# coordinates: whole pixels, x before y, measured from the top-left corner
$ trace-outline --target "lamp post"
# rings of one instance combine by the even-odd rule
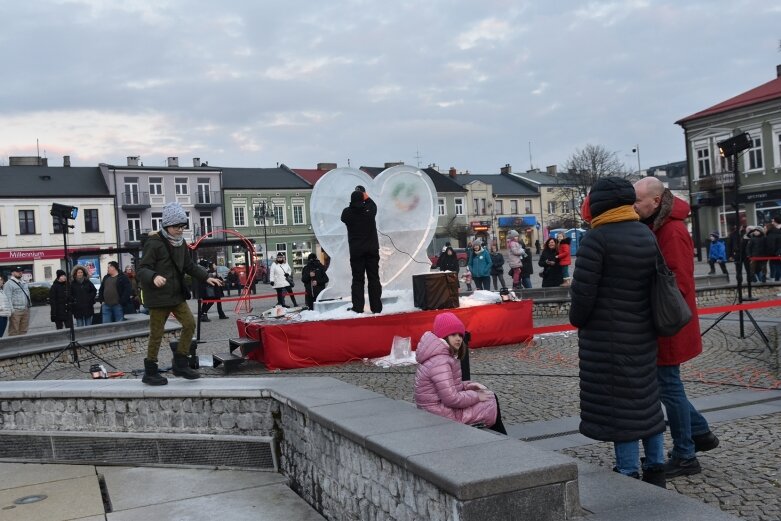
[[[638,177],[642,175],[641,165],[640,156],[640,151],[639,144],[632,149],[632,153],[636,153],[637,157],[638,167]]]
[[[267,283],[269,279],[268,258],[267,226],[266,219],[270,217],[274,217],[273,207],[269,208],[266,203],[266,201],[262,201],[255,207],[254,214],[255,224],[262,220],[262,224],[264,233],[264,243],[263,264],[265,268],[264,281]]]

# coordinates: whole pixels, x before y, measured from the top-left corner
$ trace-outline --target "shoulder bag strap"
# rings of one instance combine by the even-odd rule
[[[12,280],[22,291],[26,298],[28,303],[28,307],[31,307],[31,302],[30,297],[27,292],[24,291],[24,289],[15,279],[11,278],[11,282]]]

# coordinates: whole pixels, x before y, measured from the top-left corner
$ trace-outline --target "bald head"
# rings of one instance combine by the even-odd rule
[[[655,213],[659,207],[662,195],[665,189],[663,184],[657,177],[645,177],[634,183],[636,195],[636,201],[634,205],[635,210],[639,215],[641,219],[646,219]]]

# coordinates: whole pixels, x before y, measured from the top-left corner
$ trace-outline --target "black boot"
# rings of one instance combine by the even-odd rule
[[[682,459],[677,457],[673,457],[665,464],[665,473],[667,478],[673,478],[681,476],[686,476],[698,474],[701,472],[701,467],[696,457],[688,459]]]
[[[209,319],[207,314],[202,314],[201,317],[201,322],[210,322],[210,319]]]
[[[692,437],[695,447],[695,452],[704,452],[709,451],[718,447],[719,445],[719,439],[710,431],[709,431],[700,435],[693,435]]]
[[[190,367],[188,357],[175,352],[172,363],[172,372],[174,376],[180,376],[191,380],[200,378],[200,373]]]
[[[169,382],[166,378],[159,374],[158,364],[155,362],[144,358],[144,375],[142,378],[142,382],[146,384],[156,386],[165,385]]]
[[[646,482],[659,487],[666,489],[666,476],[665,469],[664,465],[658,465],[653,467],[643,470],[642,481]]]

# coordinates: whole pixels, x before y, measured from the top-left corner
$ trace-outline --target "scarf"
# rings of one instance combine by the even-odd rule
[[[610,223],[630,221],[639,221],[639,216],[635,211],[632,205],[625,205],[608,210],[597,216],[592,219],[591,224],[592,230],[602,225]]]
[[[172,246],[177,247],[182,245],[184,241],[183,235],[178,237],[179,238],[171,236],[163,227],[160,231],[162,235]]]

